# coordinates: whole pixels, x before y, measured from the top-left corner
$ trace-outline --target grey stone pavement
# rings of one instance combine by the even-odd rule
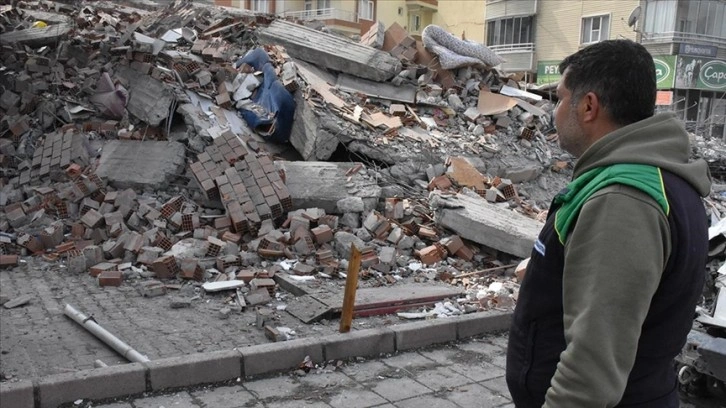
[[[311,370],[305,375],[299,371],[263,378],[154,395],[145,395],[102,403],[78,404],[89,407],[120,408],[159,408],[266,407],[270,408],[297,407],[335,407],[346,408],[383,407],[416,408],[423,406],[432,408],[481,407],[514,407],[509,397],[504,378],[506,336],[500,334],[481,337],[464,342],[397,354],[381,359],[360,359]]]
[[[93,384],[103,384],[105,371],[92,370],[97,359],[119,370],[109,372],[109,378],[141,379],[139,390],[156,390],[156,383],[185,383],[172,367],[191,361],[181,372],[200,373],[188,387],[123,397],[113,401],[81,401],[77,404],[67,403],[64,407],[152,408],[269,407],[414,407],[425,404],[429,407],[512,407],[504,379],[506,335],[500,332],[426,348],[387,353],[381,358],[339,360],[303,375],[287,369],[280,374],[241,378],[237,381],[201,386],[207,373],[214,377],[215,363],[233,371],[241,368],[227,354],[206,362],[194,362],[194,357],[234,350],[251,350],[250,346],[287,344],[291,342],[270,343],[256,325],[254,312],[233,313],[226,319],[220,318],[219,311],[227,299],[225,294],[204,295],[191,291],[185,296],[199,296],[188,309],[171,309],[171,300],[186,289],[155,298],[142,297],[138,282],[128,281],[118,288],[99,288],[96,281],[88,275],[74,275],[58,265],[27,258],[28,262],[17,268],[0,270],[0,295],[11,299],[21,295],[32,295],[31,303],[12,309],[0,308],[0,388],[32,383],[35,387],[36,404],[28,403],[22,406],[53,406],[46,403],[49,391],[52,397],[68,394],[71,385],[82,390],[86,373],[93,372]],[[127,361],[62,313],[66,302],[85,313],[93,315],[99,324],[152,360],[166,362],[144,368]],[[274,325],[291,327],[300,339],[324,342],[338,334],[338,321],[306,325],[277,307],[285,305],[289,298],[283,295],[272,302]],[[373,332],[381,328],[394,331],[408,323],[393,315],[353,320],[353,332]],[[396,344],[417,343],[418,331],[396,333]],[[469,322],[456,325],[441,325],[442,329],[453,330],[452,339],[461,338]],[[683,407],[723,407],[707,400],[693,404],[683,403]],[[243,362],[247,371],[248,359],[266,351],[248,351]],[[33,388],[23,388],[24,401],[33,400]],[[393,348],[393,338],[386,341],[373,346]],[[0,407],[16,408],[5,401]],[[113,392],[114,384],[102,387]],[[142,385],[146,375],[147,386]]]
[[[96,279],[86,274],[72,274],[56,263],[47,263],[35,258],[23,258],[29,262],[17,268],[0,270],[0,294],[12,299],[22,295],[32,295],[31,303],[12,309],[0,308],[0,377],[11,376],[11,380],[27,379],[94,368],[95,359],[110,365],[126,364],[126,360],[62,313],[66,302],[86,315],[92,315],[101,326],[151,360],[269,343],[262,329],[256,328],[256,312],[231,313],[227,319],[220,318],[219,310],[227,305],[227,293],[204,294],[202,290],[190,293],[172,290],[163,296],[148,298],[141,295],[140,283],[146,280],[126,281],[119,287],[99,287]],[[273,325],[288,327],[295,331],[297,338],[321,337],[338,333],[338,321],[306,324],[282,310],[275,310],[277,306],[284,306],[291,295],[278,291],[283,297],[272,302]],[[355,319],[353,326],[354,330],[385,326],[402,322],[396,316]],[[171,309],[172,300],[176,297],[195,298],[189,308]]]

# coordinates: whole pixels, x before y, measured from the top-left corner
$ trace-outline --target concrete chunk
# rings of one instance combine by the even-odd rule
[[[523,258],[530,256],[536,238],[544,224],[516,212],[499,206],[490,204],[484,199],[457,194],[456,198],[451,200],[460,208],[438,208],[435,212],[435,219],[438,224],[455,232],[461,237],[503,252]]]
[[[389,80],[401,71],[401,62],[390,54],[331,34],[321,32],[296,24],[282,20],[276,20],[267,28],[260,30],[259,35],[262,43],[283,45],[289,55],[336,71],[345,72],[363,78],[381,82]]]
[[[120,189],[127,188],[134,188],[156,190],[164,187],[172,177],[180,173],[185,163],[185,149],[183,144],[177,142],[157,141],[127,141],[115,140],[105,144],[98,169],[95,173],[100,177],[106,179],[110,185]]]
[[[293,203],[293,209],[302,209],[316,207],[323,209],[328,214],[334,214],[338,212],[338,200],[350,197],[360,197],[364,203],[364,210],[370,210],[375,208],[381,193],[381,189],[375,182],[364,177],[359,173],[347,176],[346,173],[356,164],[352,163],[306,162],[288,162],[278,162],[281,168],[285,171],[287,188]]]

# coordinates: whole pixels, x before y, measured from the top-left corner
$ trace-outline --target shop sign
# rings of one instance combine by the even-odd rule
[[[697,56],[715,58],[718,50],[716,46],[704,45],[691,44],[681,43],[679,46],[679,50],[678,54],[680,55]]]
[[[659,106],[668,106],[672,104],[673,102],[673,91],[657,91],[656,98],[656,105]]]
[[[677,60],[676,69],[676,75],[675,88],[683,88],[707,90],[726,90],[726,61],[722,60],[698,57],[689,57],[679,56]]]
[[[726,88],[726,62],[719,60],[714,60],[704,64],[700,74],[701,75],[700,80],[707,88],[716,89],[722,89]]]
[[[552,60],[548,61],[538,61],[537,70],[537,84],[540,85],[544,84],[557,82],[561,77],[559,70],[559,65],[562,61],[555,61]]]
[[[654,56],[653,59],[655,67],[657,88],[660,89],[669,89],[673,88],[674,82],[674,74],[675,56],[667,55],[662,56]]]

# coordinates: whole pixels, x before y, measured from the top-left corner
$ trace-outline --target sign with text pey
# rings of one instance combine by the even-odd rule
[[[551,60],[549,61],[539,61],[537,67],[537,84],[539,85],[558,82],[561,77],[559,70],[559,65],[561,62],[561,60]]]
[[[726,61],[718,59],[714,59],[702,57],[694,57],[678,56],[676,66],[676,75],[675,88],[684,88],[705,90],[726,91]]]

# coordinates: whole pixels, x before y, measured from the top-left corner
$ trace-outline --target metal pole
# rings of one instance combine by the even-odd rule
[[[70,305],[66,303],[64,310],[64,314],[72,319],[94,335],[117,352],[132,362],[146,362],[150,361],[146,356],[141,354],[106,330],[95,322],[92,317],[87,316]]]

